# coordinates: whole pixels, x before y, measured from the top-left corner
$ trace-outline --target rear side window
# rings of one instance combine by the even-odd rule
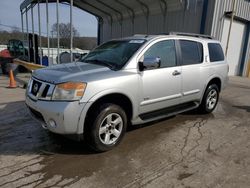
[[[209,54],[210,58],[210,62],[223,61],[224,59],[224,55],[221,45],[217,43],[208,43]]]
[[[182,57],[182,65],[198,64],[203,62],[203,45],[201,43],[193,41],[184,40],[180,40],[180,45]]]

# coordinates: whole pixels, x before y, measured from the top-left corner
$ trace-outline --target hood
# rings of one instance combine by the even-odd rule
[[[71,63],[56,65],[50,67],[39,69],[33,72],[32,76],[40,80],[46,81],[47,82],[57,84],[55,83],[60,83],[70,81],[89,81],[87,80],[90,74],[93,75],[93,74],[102,73],[110,72],[111,70],[107,67],[102,66],[98,65],[80,62],[73,62],[75,63]]]

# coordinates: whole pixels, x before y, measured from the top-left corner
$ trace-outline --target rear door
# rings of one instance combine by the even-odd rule
[[[181,58],[182,70],[182,103],[188,102],[191,101],[199,101],[202,93],[203,89],[205,83],[203,78],[201,64],[202,64],[204,60],[203,49],[203,45],[202,43],[190,40],[178,40],[178,46]]]

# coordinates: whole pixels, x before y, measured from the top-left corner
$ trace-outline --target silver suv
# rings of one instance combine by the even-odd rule
[[[202,113],[211,113],[217,105],[220,91],[224,88],[228,78],[228,65],[224,57],[223,51],[219,42],[207,36],[174,33],[176,34],[147,36],[143,35],[137,35],[127,38],[112,40],[101,45],[92,51],[79,62],[58,65],[34,71],[26,92],[26,103],[32,115],[41,122],[42,126],[52,132],[84,139],[95,151],[107,151],[119,144],[123,137],[128,125],[141,124],[197,108]]]

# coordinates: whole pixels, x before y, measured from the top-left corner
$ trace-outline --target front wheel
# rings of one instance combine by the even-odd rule
[[[100,152],[107,151],[112,149],[120,143],[125,133],[127,126],[127,117],[125,112],[120,106],[113,104],[103,104],[98,108],[93,110],[90,116],[87,120],[85,136],[86,136],[86,140],[88,145],[96,151]]]
[[[202,102],[199,107],[199,111],[202,113],[210,113],[214,110],[217,105],[219,97],[219,90],[217,85],[215,84],[211,84],[206,90],[202,100]]]

